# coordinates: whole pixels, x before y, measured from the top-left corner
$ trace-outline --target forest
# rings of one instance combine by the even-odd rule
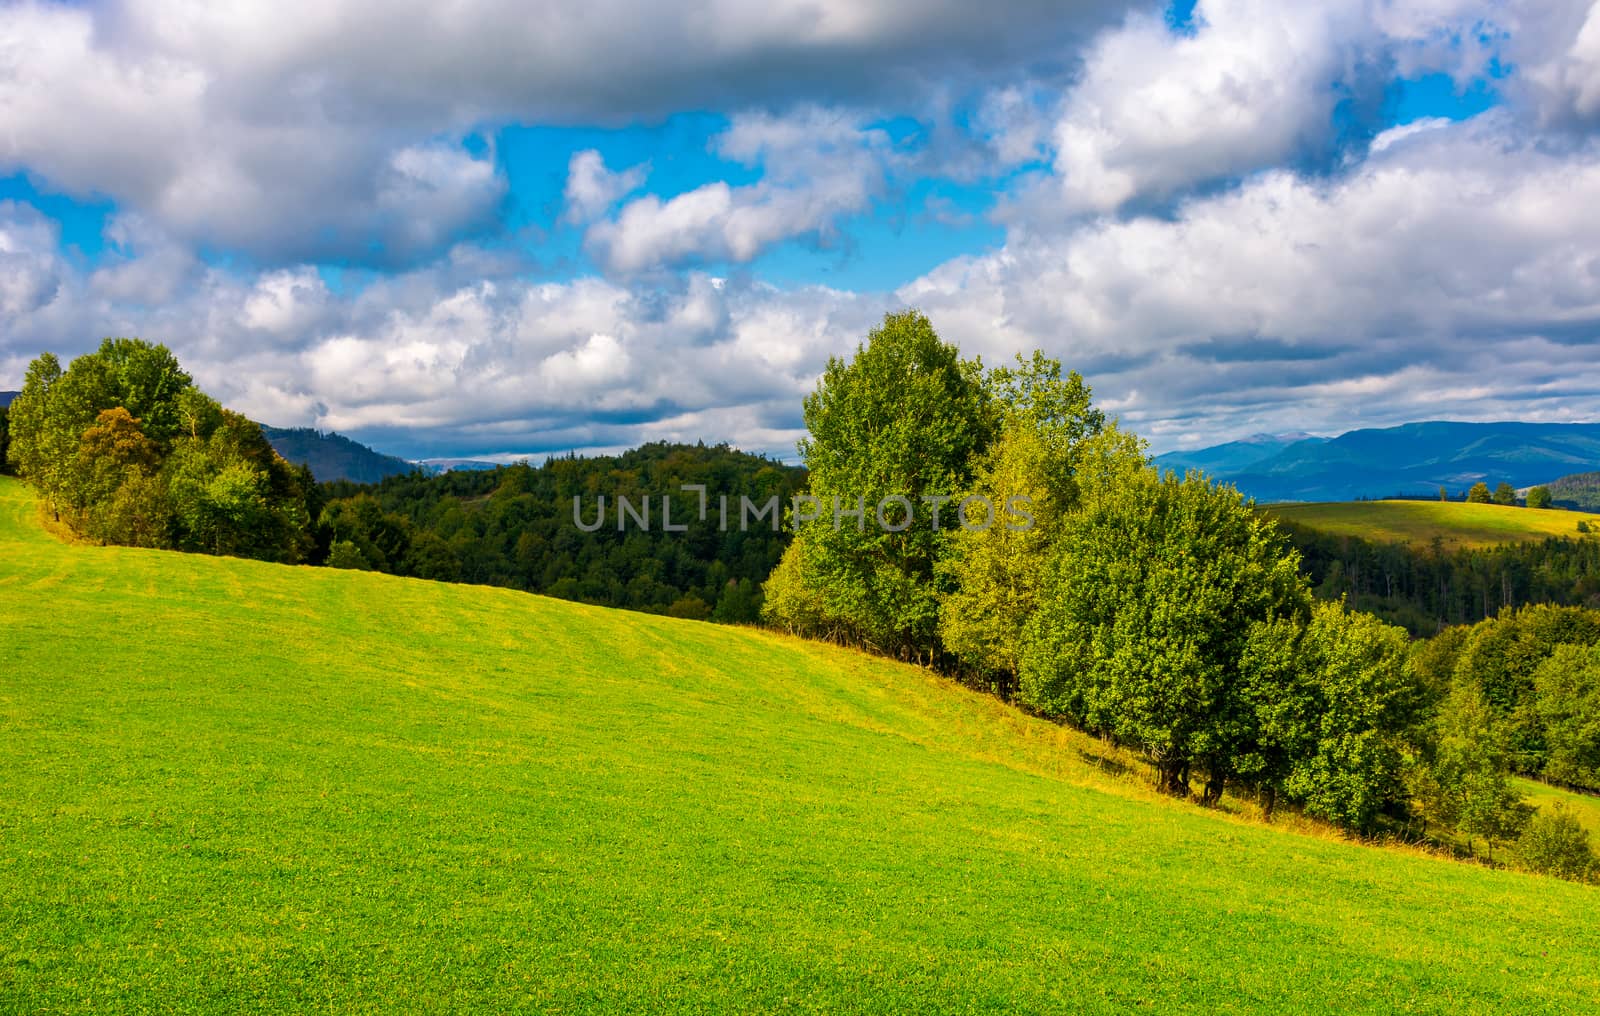
[[[1438,540],[1423,547],[1330,534],[1285,520],[1278,523],[1301,556],[1302,566],[1317,596],[1332,601],[1344,596],[1349,603],[1419,635],[1431,635],[1450,625],[1471,624],[1498,615],[1502,610],[1535,604],[1600,607],[1600,544],[1593,540],[1559,537],[1480,548],[1444,548]]]

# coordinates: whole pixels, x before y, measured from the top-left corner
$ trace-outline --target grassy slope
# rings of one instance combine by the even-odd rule
[[[1337,535],[1352,536],[1376,542],[1399,542],[1425,546],[1437,535],[1446,548],[1482,547],[1552,536],[1578,537],[1576,522],[1586,517],[1594,525],[1598,521],[1588,515],[1561,510],[1537,509],[1458,502],[1400,501],[1368,501],[1281,505],[1275,505],[1265,510],[1283,519]]]
[[[904,666],[767,634],[573,605],[505,591],[143,551],[63,546],[43,535],[20,487],[0,481],[0,1010],[274,1010],[831,1011],[1489,1012],[1584,1012],[1600,1002],[1600,890],[1297,834],[1150,798],[1081,761],[1079,738]]]

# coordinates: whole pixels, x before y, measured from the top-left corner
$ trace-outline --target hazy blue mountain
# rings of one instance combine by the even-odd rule
[[[383,454],[336,433],[324,432],[309,428],[280,429],[263,425],[263,432],[278,453],[293,464],[308,464],[316,481],[347,480],[360,483],[375,483],[387,476],[414,472],[418,466],[403,459]]]
[[[415,464],[431,476],[453,471],[483,471],[498,468],[505,464],[490,461],[454,458],[436,458],[420,460]]]
[[[1243,471],[1250,466],[1273,456],[1301,441],[1321,442],[1327,439],[1300,432],[1284,434],[1257,434],[1240,440],[1202,448],[1169,452],[1155,457],[1154,461],[1159,468],[1182,472],[1189,469],[1198,469],[1212,476]]]
[[[0,391],[0,408],[7,408],[10,404],[21,392],[15,391]]]
[[[1464,423],[1439,421],[1408,424],[1391,428],[1353,430],[1330,440],[1310,439],[1296,442],[1270,455],[1239,467],[1216,470],[1215,478],[1231,483],[1259,501],[1326,501],[1406,495],[1436,496],[1441,485],[1457,496],[1479,480],[1494,486],[1503,481],[1520,488],[1568,474],[1600,469],[1600,424]]]

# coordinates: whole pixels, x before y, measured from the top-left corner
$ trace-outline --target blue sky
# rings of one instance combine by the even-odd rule
[[[218,397],[268,423],[333,428],[404,456],[510,456],[618,448],[653,439],[724,441],[793,458],[801,400],[830,355],[847,354],[885,312],[916,305],[948,339],[991,362],[1039,347],[1085,373],[1101,402],[1161,450],[1289,429],[1328,432],[1423,418],[1589,420],[1600,410],[1593,344],[1600,332],[1600,4],[1219,0],[1174,6],[998,0],[997,4],[695,1],[666,10],[628,0],[600,0],[579,20],[491,0],[373,9],[339,3],[213,6],[150,0],[124,5],[1,4],[0,135],[0,387],[16,387],[28,360],[46,348],[70,357],[114,333],[166,341]]]

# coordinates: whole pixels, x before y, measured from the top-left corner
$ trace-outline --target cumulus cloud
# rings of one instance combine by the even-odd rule
[[[567,181],[564,190],[564,220],[571,223],[585,223],[593,221],[608,212],[619,200],[642,186],[648,176],[648,166],[641,164],[616,173],[608,169],[599,151],[590,149],[574,153],[569,162]]]
[[[391,265],[418,263],[492,227],[507,186],[488,157],[471,156],[456,141],[485,124],[623,122],[684,109],[718,109],[731,94],[743,105],[909,92],[916,82],[980,73],[1039,56],[1115,17],[1119,5],[1090,0],[1064,5],[1036,0],[1006,0],[980,9],[950,0],[887,2],[792,0],[753,6],[740,0],[707,0],[667,5],[632,0],[598,0],[576,13],[564,4],[476,0],[449,5],[331,0],[219,5],[188,0],[125,0],[87,7],[28,2],[0,6],[0,171],[26,169],[74,196],[109,196],[187,242],[225,247],[265,260],[351,259]]]
[[[58,230],[54,223],[29,206],[3,200],[0,204],[0,323],[31,314],[47,306],[57,298],[62,284],[63,266],[56,252]]]
[[[1063,233],[1017,238],[996,254],[953,262],[899,291],[903,301],[925,307],[944,331],[968,348],[999,356],[1039,343],[1081,369],[1134,419],[1157,436],[1204,418],[1217,431],[1302,427],[1340,430],[1353,420],[1552,415],[1600,410],[1593,396],[1600,375],[1587,352],[1600,330],[1600,152],[1593,142],[1576,152],[1552,153],[1499,116],[1433,129],[1384,147],[1345,176],[1327,182],[1274,170],[1222,195],[1189,200],[1173,217],[1106,220]]]
[[[614,218],[594,224],[586,234],[585,247],[607,270],[623,274],[689,262],[750,261],[770,246],[793,237],[812,235],[826,241],[839,217],[864,210],[883,188],[893,149],[886,131],[862,125],[860,116],[810,106],[787,114],[747,113],[736,115],[727,129],[712,140],[713,149],[723,157],[763,169],[760,181],[735,188],[718,180],[665,200],[651,194],[628,202]]]

